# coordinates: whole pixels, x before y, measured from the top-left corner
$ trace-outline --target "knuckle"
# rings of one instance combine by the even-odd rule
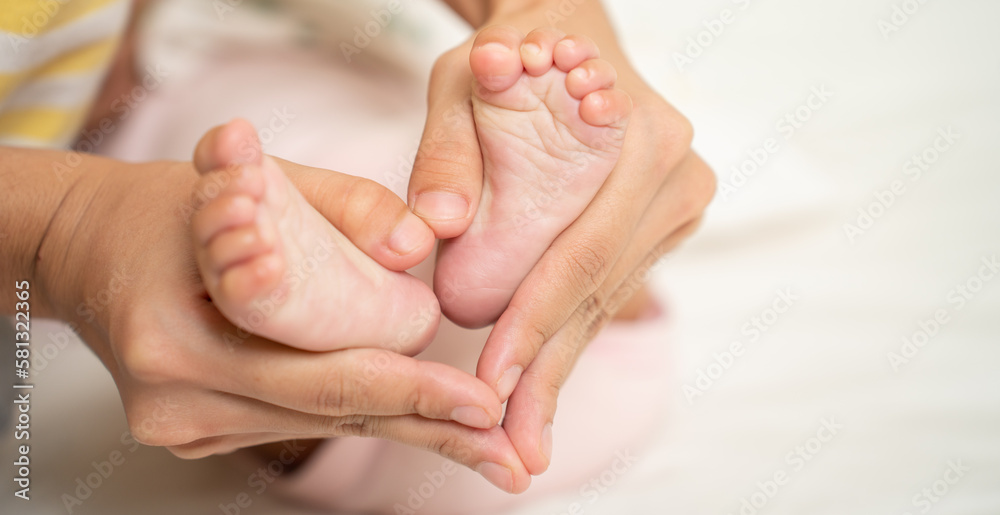
[[[637,124],[642,124],[643,130],[650,138],[660,143],[655,147],[660,157],[659,161],[665,166],[658,167],[664,176],[668,175],[675,167],[676,163],[687,154],[690,149],[694,136],[694,127],[688,119],[664,101],[659,99],[655,102],[643,104],[642,109],[636,109],[633,116]]]
[[[550,363],[549,366],[532,371],[528,376],[526,380],[526,385],[531,390],[533,398],[538,399],[539,407],[544,412],[551,403],[554,407],[555,400],[559,397],[559,393],[569,373],[568,365],[572,364],[565,359],[561,359],[558,363]]]
[[[579,291],[590,293],[594,292],[602,284],[611,264],[609,257],[611,253],[604,244],[592,241],[572,247],[565,255],[566,272],[569,276],[569,284],[576,284]]]
[[[425,399],[420,386],[412,387],[407,395],[405,407],[412,408],[413,412],[421,413],[426,412]]]
[[[528,341],[531,352],[531,358],[535,357],[541,348],[548,340],[551,336],[551,331],[546,327],[536,325],[531,328],[529,334]]]
[[[673,141],[678,148],[686,149],[690,147],[694,137],[694,127],[689,119],[675,111],[671,124],[673,129],[671,132],[673,135]]]
[[[342,191],[339,210],[342,223],[346,216],[360,216],[362,221],[373,218],[387,210],[393,210],[402,207],[401,201],[390,190],[371,180],[363,178],[358,178],[350,183],[347,188]]]
[[[130,433],[137,442],[147,445],[162,447],[185,444],[221,434],[224,421],[218,417],[206,417],[192,411],[193,401],[156,391],[151,393],[148,388],[139,390],[137,395],[134,389],[129,389],[130,395],[123,395],[122,399]]]
[[[612,316],[612,312],[607,303],[602,296],[596,294],[587,298],[581,306],[582,311],[583,323],[581,328],[580,343],[587,342],[603,328],[610,320]]]
[[[651,109],[654,116],[653,121],[662,140],[667,143],[666,147],[673,155],[679,152],[682,156],[689,149],[694,137],[694,128],[689,119],[664,101]]]
[[[717,189],[717,179],[713,171],[697,157],[693,155],[689,158],[694,160],[694,170],[690,175],[684,187],[684,195],[680,196],[676,208],[684,221],[689,221],[699,218],[715,196]]]
[[[542,379],[541,384],[544,389],[544,391],[553,402],[558,398],[566,376],[560,373],[561,374],[552,374],[548,375]]]
[[[433,172],[436,188],[460,192],[466,188],[468,170],[481,166],[481,155],[478,147],[472,148],[463,141],[455,138],[453,134],[440,129],[429,129],[423,138],[414,161],[414,173],[421,172]]]
[[[540,400],[545,400],[541,404],[546,407],[550,402],[554,408],[555,404],[568,373],[563,366],[551,368],[547,371],[534,374],[530,378],[533,391],[534,397]]]
[[[536,310],[526,310],[517,306],[510,306],[507,311],[516,311],[517,318],[523,319],[525,325],[518,329],[519,340],[525,344],[516,346],[521,363],[525,368],[535,358],[542,347],[563,323],[560,319],[560,314],[548,311]]]
[[[697,217],[683,225],[679,228],[671,235],[660,242],[654,250],[660,255],[664,255],[675,247],[682,240],[688,237],[696,231],[701,224],[702,218]]]
[[[211,431],[189,420],[178,420],[170,415],[160,415],[155,411],[139,410],[138,412],[134,411],[127,416],[130,433],[135,440],[144,445],[160,447],[181,446],[211,436]]]
[[[383,419],[366,415],[350,415],[342,417],[335,421],[336,428],[335,433],[344,436],[352,436],[366,438],[376,438],[385,436]]]
[[[354,405],[357,393],[364,393],[352,391],[351,386],[343,375],[336,370],[328,371],[319,383],[316,395],[315,406],[318,413],[330,416],[344,416],[358,412],[358,406]]]
[[[143,383],[152,384],[160,384],[179,379],[177,371],[184,370],[183,359],[174,343],[166,339],[150,334],[142,336],[134,336],[128,333],[115,346],[119,363],[128,375]]]
[[[144,445],[151,446],[160,446],[164,445],[165,440],[160,432],[155,429],[144,429],[140,424],[135,424],[130,421],[129,424],[129,430],[134,440]]]
[[[460,458],[468,453],[458,438],[453,435],[446,435],[431,443],[430,450],[441,456],[449,458]]]

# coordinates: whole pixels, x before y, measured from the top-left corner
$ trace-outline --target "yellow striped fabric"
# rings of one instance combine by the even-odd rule
[[[78,20],[118,0],[4,0],[3,9],[0,13],[0,30],[21,35],[33,34],[41,30],[52,30]]]
[[[63,77],[88,73],[100,69],[109,63],[117,47],[117,37],[112,37],[101,41],[95,42],[65,53],[35,68],[9,73],[0,72],[0,102],[10,94],[15,87],[22,84],[31,79],[55,77]]]
[[[62,138],[66,133],[68,128],[76,128],[83,120],[87,113],[85,109],[72,109],[37,107],[21,109],[12,109],[5,112],[0,117],[0,135],[15,135],[23,139],[38,141],[54,141]]]
[[[102,83],[117,49],[118,41],[127,21],[130,4],[129,0],[0,0],[0,144],[42,147],[66,147],[74,140]]]

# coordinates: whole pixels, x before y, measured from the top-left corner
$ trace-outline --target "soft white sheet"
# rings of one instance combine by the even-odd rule
[[[692,119],[697,129],[695,146],[718,171],[721,183],[732,183],[731,170],[772,137],[780,148],[734,194],[717,197],[699,234],[663,263],[654,283],[670,300],[676,329],[663,340],[674,352],[673,418],[654,447],[638,452],[641,461],[623,475],[596,477],[615,486],[596,497],[579,490],[521,510],[518,515],[569,513],[574,502],[586,513],[692,513],[701,514],[904,513],[997,514],[1000,508],[1000,276],[987,282],[959,309],[956,286],[974,287],[982,261],[1000,255],[1000,180],[997,164],[1000,74],[999,4],[985,0],[796,2],[791,0],[664,2],[630,0],[610,6],[626,45],[652,84]],[[327,156],[315,164],[346,170],[397,170],[398,159],[414,149],[421,118],[419,81],[334,65],[323,70],[277,57],[259,66],[300,73],[296,93],[280,93],[275,72],[263,77],[231,55],[226,73],[204,82],[197,66],[182,69],[120,134],[114,152],[123,158],[184,157],[197,137],[196,132],[241,111],[234,107],[272,93],[254,121],[261,123],[290,96],[298,97],[301,118],[269,144],[268,150],[290,158],[326,141],[326,148],[357,148],[361,151]],[[183,463],[156,449],[129,450],[118,438],[127,429],[111,380],[87,350],[72,344],[36,375],[34,501],[13,503],[7,481],[0,504],[3,513],[61,513],[61,494],[69,494],[115,449],[127,458],[74,513],[220,513],[218,506],[246,489],[246,478],[229,475],[219,459]],[[415,70],[463,34],[456,24],[415,5],[406,12],[434,25]],[[852,240],[844,231],[895,180],[905,188],[866,232]],[[674,57],[728,7],[734,20],[681,71]],[[889,359],[939,309],[949,320],[897,371]],[[214,47],[190,29],[168,46],[149,46],[145,58],[164,60]],[[961,136],[915,181],[910,156],[924,153],[948,128]],[[794,114],[821,87],[832,94],[791,136],[775,124],[788,113]],[[216,99],[189,99],[194,84],[205,92],[230,91],[233,113],[216,107],[210,120],[172,106],[207,109]],[[894,5],[920,8],[886,40],[879,20],[891,20]],[[303,513],[256,494],[248,513]],[[369,91],[369,96],[344,98],[322,89],[325,80]],[[712,366],[735,341],[745,349],[724,371]],[[703,394],[689,401],[684,387],[697,388],[701,371],[717,377]],[[767,313],[781,292],[796,298],[784,314]],[[758,340],[747,326],[756,316],[768,321]],[[177,127],[151,144],[143,139],[158,127]],[[246,88],[227,87],[219,76],[246,81]],[[163,32],[174,11],[152,27]],[[14,445],[5,434],[2,452]],[[837,425],[835,436],[820,428]]]

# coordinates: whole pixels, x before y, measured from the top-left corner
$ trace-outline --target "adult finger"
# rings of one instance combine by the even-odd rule
[[[294,434],[263,432],[208,437],[187,443],[168,447],[170,451],[181,458],[196,459],[216,454],[225,454],[241,448],[291,439],[310,439],[354,436],[389,440],[433,452],[478,472],[488,481],[507,493],[521,493],[530,486],[531,478],[503,429],[498,426],[490,429],[474,429],[451,422],[435,421],[413,415],[390,417],[353,416],[347,417],[328,417],[324,427],[318,425],[317,432],[309,434]]]
[[[454,238],[466,231],[478,206],[483,184],[482,156],[472,113],[471,96],[472,75],[468,60],[470,45],[464,45],[439,57],[432,71],[428,96],[428,113],[425,128],[415,160],[408,191],[408,205],[432,228],[438,239]]]
[[[522,493],[530,483],[530,477],[503,429],[495,425],[485,429],[472,428],[453,422],[428,419],[418,415],[382,416],[355,414],[340,416],[322,416],[274,406],[254,399],[201,390],[188,389],[184,392],[165,392],[157,389],[157,402],[128,402],[129,423],[133,437],[140,443],[166,447],[177,456],[187,459],[196,459],[274,441],[354,436],[386,439],[431,451],[476,470],[497,487],[512,493]],[[142,399],[143,395],[133,395],[128,401]]]
[[[523,493],[528,487],[532,479],[504,430],[498,426],[488,429],[476,429],[451,422],[437,421],[412,415],[408,416],[367,418],[354,426],[357,430],[356,436],[376,437],[395,441],[431,451],[471,468],[500,489],[510,493]]]
[[[206,314],[197,320],[210,331],[187,335],[180,341],[176,338],[139,338],[122,345],[116,356],[124,372],[146,385],[184,384],[249,398],[306,413],[329,416],[418,414],[429,418],[455,421],[477,427],[491,427],[497,424],[501,415],[500,403],[492,389],[470,374],[439,363],[419,361],[388,349],[360,348],[321,353],[308,352],[275,343],[244,332],[217,316]],[[184,322],[177,322],[183,332]],[[144,327],[155,326],[153,321]]]
[[[440,363],[421,361],[383,349],[350,349],[319,355],[303,353],[290,354],[269,348],[248,352],[233,361],[240,363],[235,373],[217,386],[224,390],[304,412],[329,416],[418,414],[431,419],[452,420],[477,428],[493,427],[498,423],[501,415],[499,400],[490,388],[470,374]],[[260,374],[260,380],[248,384],[246,376],[255,373]]]
[[[661,189],[635,233],[635,241],[611,270],[609,277],[587,301],[578,306],[566,323],[546,341],[527,367],[508,402],[504,425],[527,468],[535,475],[548,468],[551,445],[551,424],[554,417],[558,392],[585,346],[629,298],[641,289],[650,269],[660,257],[689,236],[697,227],[704,204],[711,195],[691,195],[699,187],[714,187],[714,178],[705,179],[705,174],[711,172],[693,153]],[[685,200],[693,197],[700,200]]]
[[[664,120],[650,120],[650,109],[636,110],[618,164],[583,214],[556,239],[515,292],[508,307],[498,320],[487,342],[476,373],[485,382],[496,388],[501,399],[506,399],[521,373],[547,338],[562,326],[577,307],[587,299],[605,280],[610,270],[633,237],[637,225],[655,195],[687,151],[674,156],[672,147],[685,148],[691,134],[682,132],[668,137],[658,134],[656,140],[665,139],[664,152],[648,152],[648,142],[635,136],[660,126]],[[682,128],[689,127],[680,118],[676,125]]]
[[[405,203],[392,191],[371,180],[331,171],[313,168],[278,160],[305,199],[362,251],[390,270],[403,271],[417,265],[429,256],[435,246],[435,236],[429,226],[412,212]]]
[[[605,308],[596,308],[597,303],[581,306],[570,319],[540,350],[523,374],[508,400],[503,425],[525,466],[534,475],[542,474],[548,467],[551,459],[553,422],[555,415],[559,391],[569,375],[578,357],[585,349],[588,343],[612,317],[617,305],[612,299]],[[679,229],[652,252],[638,269],[634,269],[631,277],[642,277],[656,261],[654,257],[683,241],[697,227],[697,221],[693,221]],[[644,282],[627,280],[614,289],[601,292],[606,298],[628,300]]]
[[[357,247],[388,269],[398,271],[409,269],[423,261],[434,250],[434,234],[424,222],[412,213],[404,202],[388,189],[371,180],[337,172],[305,166],[279,159],[275,159],[306,199],[311,204]],[[263,155],[254,127],[246,120],[237,119],[209,130],[198,143],[193,160],[196,168],[205,174],[199,182],[201,189],[218,189],[233,180],[239,180],[241,166],[259,162]]]
[[[166,449],[179,458],[191,460],[216,455],[224,455],[250,447],[279,442],[289,442],[292,454],[284,459],[297,459],[300,452],[306,452],[306,448],[300,447],[296,441],[313,440],[331,438],[330,436],[321,434],[309,435],[282,433],[261,432],[208,437],[185,444],[165,447]]]

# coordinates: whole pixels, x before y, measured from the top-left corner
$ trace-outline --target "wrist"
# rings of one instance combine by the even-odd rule
[[[72,321],[68,307],[77,303],[80,296],[80,285],[87,276],[86,270],[79,266],[89,257],[86,249],[92,238],[92,232],[100,230],[101,224],[86,214],[100,209],[107,202],[97,194],[110,169],[106,159],[79,153],[65,153],[55,157],[58,163],[77,163],[71,168],[65,169],[58,179],[67,185],[60,198],[35,251],[33,280],[43,304],[44,316],[61,319],[68,322]]]
[[[55,212],[48,232],[38,251],[36,275],[40,291],[47,301],[48,316],[68,323],[107,366],[115,361],[108,335],[127,334],[139,313],[150,313],[144,306],[161,290],[151,285],[150,280],[173,265],[185,266],[191,258],[191,250],[184,247],[187,237],[186,216],[194,202],[190,194],[197,177],[190,163],[163,162],[127,163],[84,154],[74,172],[78,177]]]
[[[48,230],[39,247],[36,262],[36,279],[48,302],[53,317],[81,326],[108,327],[109,310],[120,302],[118,283],[135,274],[134,267],[143,261],[136,253],[137,249],[146,249],[157,236],[146,230],[153,228],[136,222],[144,217],[143,206],[136,200],[151,189],[158,189],[161,196],[169,196],[169,189],[154,185],[154,178],[166,181],[178,176],[174,173],[186,163],[126,163],[98,156],[81,154],[79,164],[73,171],[75,175],[73,186],[66,193],[53,216]],[[140,239],[149,240],[144,244],[137,244]]]
[[[0,217],[4,222],[0,229],[0,276],[3,282],[0,296],[5,299],[0,313],[7,313],[14,309],[14,302],[5,302],[14,296],[14,282],[22,285],[26,282],[30,291],[32,313],[45,317],[53,315],[51,296],[46,293],[39,251],[53,231],[53,222],[68,194],[76,185],[78,175],[67,171],[72,169],[65,165],[67,152],[31,149],[1,147],[0,155]]]

